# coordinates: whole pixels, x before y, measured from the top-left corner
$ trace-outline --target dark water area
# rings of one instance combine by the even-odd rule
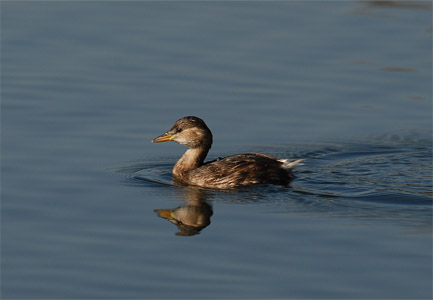
[[[1,1],[1,299],[432,299],[432,2],[394,1],[181,2]],[[171,169],[185,148],[173,143],[153,144],[149,141],[167,130],[176,120],[189,114],[203,118],[214,134],[214,143],[207,160],[243,152],[258,152],[282,158],[304,159],[304,164],[294,168],[295,178],[288,187],[263,185],[233,190],[214,190],[183,186],[172,181]]]

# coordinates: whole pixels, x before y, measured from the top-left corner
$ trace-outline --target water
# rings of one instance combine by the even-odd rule
[[[1,299],[159,299],[289,298],[314,299],[386,298],[427,299],[432,298],[432,142],[431,3],[427,2],[125,2],[1,2],[1,148]],[[171,181],[170,169],[184,149],[177,144],[150,144],[150,140],[168,129],[175,120],[186,115],[196,115],[204,119],[214,133],[214,144],[208,159],[243,152],[259,152],[283,158],[305,159],[290,187],[259,186],[227,192],[176,186]]]

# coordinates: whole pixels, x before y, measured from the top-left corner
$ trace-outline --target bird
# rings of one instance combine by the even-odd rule
[[[302,159],[292,161],[288,159],[281,159],[266,155],[257,153],[250,153],[238,154],[222,158],[207,162],[204,161],[213,143],[213,137],[211,131],[203,120],[198,117],[192,116],[186,116],[176,121],[172,127],[166,132],[152,140],[153,143],[157,143],[169,141],[173,141],[187,147],[188,148],[174,166],[172,171],[175,181],[183,184],[214,189],[230,189],[257,184],[270,184],[287,186],[294,178],[292,170],[294,166],[302,164]]]

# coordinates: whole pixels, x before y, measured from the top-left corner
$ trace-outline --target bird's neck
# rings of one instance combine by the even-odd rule
[[[178,160],[173,169],[173,174],[181,179],[185,173],[189,171],[197,168],[201,166],[203,162],[206,157],[210,147],[206,147],[202,146],[204,147],[192,148],[188,149],[179,160]]]

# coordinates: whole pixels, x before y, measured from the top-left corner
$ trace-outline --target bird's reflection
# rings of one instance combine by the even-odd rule
[[[175,235],[182,236],[191,236],[201,233],[199,232],[211,223],[210,218],[212,216],[213,212],[211,205],[206,202],[206,195],[204,190],[191,187],[185,187],[182,196],[186,203],[174,209],[158,209],[154,210],[158,215],[160,217],[168,220],[177,226],[179,230]]]

